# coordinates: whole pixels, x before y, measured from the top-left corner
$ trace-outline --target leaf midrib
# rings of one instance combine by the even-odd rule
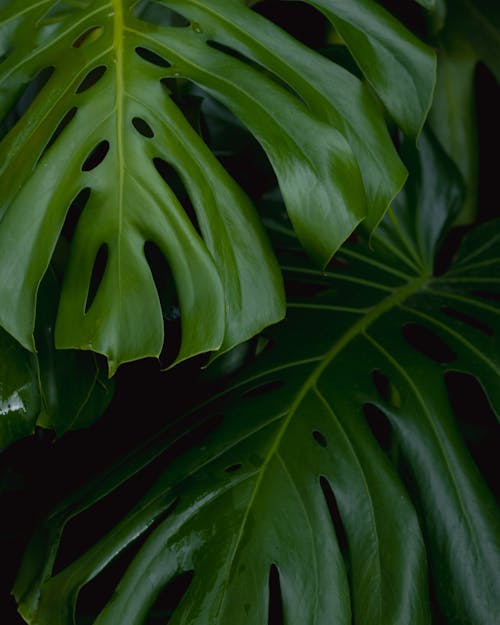
[[[336,341],[307,378],[297,393],[268,453],[257,476],[256,482],[244,515],[242,521],[227,568],[226,574],[223,583],[219,608],[217,613],[220,614],[224,601],[235,558],[243,537],[250,512],[256,499],[267,469],[274,455],[278,453],[278,449],[291,421],[300,405],[308,393],[315,388],[320,377],[335,358],[348,344],[361,334],[365,333],[366,329],[384,314],[393,308],[398,306],[411,295],[425,286],[431,277],[427,274],[423,274],[398,289],[394,290],[392,294],[373,307],[369,313],[355,323]]]
[[[121,294],[122,290],[121,279],[121,247],[123,223],[123,203],[124,173],[125,165],[123,145],[123,99],[125,91],[124,84],[123,59],[123,40],[125,27],[122,0],[111,0],[111,6],[113,10],[113,43],[115,59],[115,81],[116,89],[115,93],[117,157],[118,179],[118,202],[117,206],[118,212],[117,245],[117,257],[118,269],[117,274],[118,298],[118,306],[121,310],[122,299]],[[121,313],[117,316],[121,319]]]

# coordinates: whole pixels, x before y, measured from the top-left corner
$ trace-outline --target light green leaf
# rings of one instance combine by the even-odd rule
[[[435,79],[436,63],[435,56],[431,49],[406,30],[394,17],[373,0],[315,0],[310,3],[316,6],[332,21],[368,80],[400,127],[410,136],[418,136],[431,105]]]
[[[153,242],[170,267],[181,318],[182,338],[176,362],[202,352],[228,349],[284,316],[284,302],[279,270],[254,209],[188,121],[169,93],[180,78],[191,80],[237,115],[264,147],[275,170],[294,227],[305,248],[324,264],[361,220],[373,229],[404,182],[405,172],[390,141],[383,118],[366,87],[357,78],[303,46],[238,0],[135,2],[128,0],[65,2],[13,1],[0,10],[0,114],[8,131],[1,144],[0,267],[0,324],[31,350],[38,288],[59,240],[66,237],[67,224],[75,221],[56,325],[56,347],[88,349],[107,355],[111,374],[122,362],[160,354],[164,341],[164,312],[144,249]],[[378,81],[366,64],[366,40],[376,46],[376,72],[385,71],[394,86],[382,90],[389,99],[397,94],[395,118],[404,127],[418,131],[425,116],[433,82],[432,53],[384,11],[366,1],[358,5],[353,16],[353,52],[359,49],[359,63],[377,89]],[[400,110],[408,86],[402,77],[417,85],[420,104]],[[194,215],[176,194],[175,176],[185,187]],[[5,122],[17,103],[22,117],[15,124]],[[103,264],[101,280],[96,280],[95,265]],[[80,205],[81,215],[73,216],[69,206]]]
[[[267,333],[260,356],[184,425],[175,424],[159,438],[62,504],[51,515],[29,544],[14,591],[28,624],[70,625],[81,588],[91,593],[112,562],[118,583],[97,614],[85,616],[96,625],[137,625],[151,621],[159,594],[184,591],[181,601],[162,616],[174,625],[266,624],[278,604],[285,624],[417,625],[430,623],[428,566],[432,570],[440,609],[453,623],[489,625],[497,603],[500,526],[497,509],[457,430],[444,381],[446,371],[465,371],[479,379],[496,410],[500,413],[498,337],[500,331],[497,270],[500,260],[498,222],[486,224],[466,237],[447,274],[432,276],[429,266],[445,228],[455,216],[461,190],[457,172],[433,141],[424,134],[419,162],[412,153],[412,170],[418,172],[380,234],[373,237],[375,252],[361,238],[346,244],[325,273],[311,265],[297,246],[292,232],[270,220],[278,237],[291,297],[286,321]],[[120,520],[89,548],[53,571],[55,555],[63,549],[66,523],[79,533],[90,517],[96,527],[115,497],[122,497],[140,478],[153,486]],[[438,223],[430,226],[421,209],[424,198]],[[426,229],[433,248],[422,247],[420,238]],[[301,287],[318,295],[301,297]]]

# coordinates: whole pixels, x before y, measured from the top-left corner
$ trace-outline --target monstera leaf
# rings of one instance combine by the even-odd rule
[[[15,441],[32,433],[36,425],[52,429],[58,436],[69,430],[88,426],[104,412],[113,395],[113,382],[107,379],[104,368],[94,354],[70,350],[60,351],[55,349],[53,336],[57,296],[57,282],[53,271],[49,271],[41,284],[39,300],[39,314],[36,332],[38,351],[36,355],[28,351],[0,328],[0,451]]]
[[[291,294],[287,319],[260,340],[259,356],[197,414],[169,427],[165,434],[57,508],[33,538],[27,550],[14,590],[27,623],[63,625],[71,624],[78,598],[77,622],[85,621],[84,605],[93,597],[94,625],[166,622],[174,624],[315,624],[430,624],[429,570],[440,607],[450,623],[491,625],[499,590],[499,521],[495,504],[458,432],[443,380],[447,371],[464,371],[478,379],[496,410],[500,410],[498,345],[499,313],[497,271],[500,260],[499,222],[487,223],[466,235],[446,274],[432,275],[437,244],[459,208],[462,195],[453,167],[428,137],[421,139],[421,161],[414,164],[415,174],[380,233],[373,235],[374,253],[360,238],[345,245],[325,273],[315,269],[296,245],[293,233],[279,226],[284,266]],[[116,521],[117,504],[147,485],[149,490]],[[75,537],[68,553],[65,532]]]
[[[183,79],[195,84],[233,112],[260,141],[274,168],[295,229],[305,248],[324,264],[361,220],[373,229],[404,181],[405,171],[390,141],[381,109],[366,86],[348,72],[299,43],[241,0],[176,1],[91,0],[7,1],[0,4],[0,114],[5,134],[0,149],[0,324],[25,347],[32,350],[37,290],[59,241],[71,242],[55,330],[57,347],[88,349],[107,355],[111,374],[123,362],[160,353],[164,339],[162,308],[150,265],[151,249],[168,263],[176,293],[169,305],[181,318],[182,338],[176,361],[210,350],[226,350],[284,316],[284,302],[279,269],[253,207],[192,126],[175,100],[176,85]],[[396,121],[408,134],[417,135],[429,108],[434,79],[434,54],[373,0],[323,0],[312,3],[334,23],[371,85]],[[12,110],[22,112],[16,124]]]

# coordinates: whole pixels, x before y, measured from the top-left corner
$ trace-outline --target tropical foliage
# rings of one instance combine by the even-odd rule
[[[192,386],[181,411],[169,410],[162,431],[58,503],[32,534],[12,590],[25,621],[34,625],[174,623],[420,624],[435,622],[490,625],[498,615],[499,519],[497,505],[469,450],[471,436],[455,413],[458,381],[476,380],[476,395],[500,414],[498,266],[500,262],[499,220],[456,230],[452,226],[475,221],[480,187],[474,77],[476,62],[485,61],[496,76],[500,14],[490,3],[420,3],[409,13],[368,0],[319,0],[304,4],[213,0],[4,2],[0,2],[0,184],[0,416],[0,435],[4,448],[40,427],[63,433],[88,426],[107,410],[117,369],[118,390],[109,410],[122,406],[121,428],[130,427],[127,405],[120,405],[121,364],[151,356],[159,358],[179,395]],[[284,16],[294,12],[317,25],[317,44],[306,45]],[[135,367],[138,393],[146,363]],[[89,429],[96,446],[110,443]],[[474,414],[466,419],[467,427],[477,430]],[[417,24],[427,44],[410,31]],[[430,110],[430,127],[421,131]]]

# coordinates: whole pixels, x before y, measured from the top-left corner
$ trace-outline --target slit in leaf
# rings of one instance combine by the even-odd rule
[[[60,541],[56,559],[53,570],[53,576],[57,574],[85,553],[104,536],[109,532],[130,512],[163,472],[168,462],[167,457],[163,454],[153,460],[144,468],[119,485],[108,494],[88,508],[76,515],[66,524]],[[166,518],[174,509],[178,502],[177,497],[158,518],[154,524]]]
[[[0,122],[0,140],[2,140],[18,122],[47,83],[54,71],[54,67],[48,67],[37,74],[26,86],[17,100],[10,108],[5,116]]]
[[[402,327],[402,334],[406,341],[417,351],[434,361],[440,364],[447,364],[456,360],[458,355],[445,343],[441,337],[427,327],[414,323],[408,323]]]
[[[224,468],[225,472],[232,473],[236,471],[242,467],[242,464],[240,463],[236,463]]]
[[[500,292],[498,292],[487,290],[477,290],[473,291],[474,295],[483,299],[485,299],[497,302],[498,301],[500,301]]]
[[[287,298],[313,298],[333,289],[331,283],[314,280],[301,279],[297,276],[293,276],[297,279],[289,279],[288,276],[293,275],[293,270],[289,270],[284,267],[283,272],[285,276],[285,287]]]
[[[317,444],[324,448],[326,448],[328,444],[326,439],[322,433],[317,430],[316,430],[312,432],[312,435]]]
[[[106,156],[109,150],[110,145],[107,140],[103,140],[95,147],[87,157],[82,165],[81,169],[86,172],[91,171],[97,167],[102,163]]]
[[[307,107],[307,105],[298,92],[289,84],[278,75],[263,66],[249,57],[235,49],[212,39],[206,41],[208,46],[238,60],[246,65],[263,74],[277,85],[299,100],[303,104]]]
[[[385,401],[389,401],[390,395],[390,383],[388,378],[383,373],[378,370],[372,370],[372,378],[374,385],[382,399]]]
[[[73,107],[65,114],[61,121],[58,125],[51,137],[44,148],[39,159],[39,161],[43,158],[46,153],[52,146],[57,140],[62,133],[74,118],[77,112],[77,107]]]
[[[380,447],[387,453],[393,452],[394,436],[392,427],[389,420],[384,412],[373,403],[366,403],[362,406],[366,421],[374,437],[377,441]]]
[[[92,190],[88,187],[84,187],[74,198],[69,207],[62,230],[62,236],[69,242],[71,241],[78,222],[83,211],[89,199]]]
[[[269,573],[269,580],[268,584],[269,588],[268,622],[268,625],[284,625],[283,612],[283,602],[281,588],[279,571],[276,565],[272,563]]]
[[[340,269],[346,269],[349,265],[350,264],[348,260],[344,257],[338,254],[336,254],[332,259],[329,264],[329,268]]]
[[[493,336],[494,332],[492,328],[475,317],[457,310],[454,308],[446,306],[442,306],[441,311],[450,317],[460,321],[480,331],[488,336]]]
[[[391,404],[396,407],[401,407],[401,397],[399,391],[386,375],[379,370],[376,369],[372,371],[372,381],[382,400]]]
[[[242,394],[242,398],[251,398],[260,396],[269,393],[282,387],[285,383],[279,379],[274,381],[268,382],[259,385],[249,390]]]
[[[89,44],[99,39],[103,33],[103,28],[99,26],[93,26],[88,29],[84,32],[73,42],[72,47],[75,48],[79,48]]]
[[[165,449],[154,440],[149,448],[150,459],[147,465],[141,468],[104,497],[72,518],[65,526],[61,539],[53,571],[54,576],[86,552],[104,536],[112,530],[137,504],[159,479],[173,461],[195,447],[202,445],[223,423],[224,417],[220,412],[200,421],[200,414],[172,423],[161,432],[173,442]],[[161,522],[173,511],[179,500],[177,497],[158,518]]]
[[[95,577],[82,587],[78,596],[75,613],[76,625],[87,625],[93,621],[110,600],[116,587],[134,558],[142,546],[155,530],[172,512],[179,502],[178,497],[139,537],[132,541],[111,560]]]
[[[135,48],[135,50],[138,56],[149,63],[159,67],[166,68],[171,67],[171,63],[156,53],[149,49],[139,46]]]
[[[194,228],[199,235],[202,236],[201,231],[195,210],[192,204],[186,187],[181,177],[175,168],[163,159],[157,157],[152,160],[155,168],[174,194],[181,205]]]
[[[50,66],[39,71],[33,79],[26,85],[21,94],[16,101],[0,124],[0,139],[2,139],[15,125],[28,109],[38,95],[49,81],[54,72],[54,66]],[[0,58],[0,65],[2,61]]]
[[[194,576],[194,570],[190,570],[176,575],[160,592],[150,609],[147,617],[145,621],[148,625],[165,625],[171,618],[187,592]]]
[[[347,537],[338,506],[333,490],[327,478],[323,476],[320,476],[320,485],[333,525],[337,539],[339,549],[345,561],[347,567],[348,564],[347,555]]]
[[[85,313],[86,315],[93,303],[100,285],[104,276],[108,257],[108,246],[104,242],[99,249],[95,260],[90,282],[85,309]]]
[[[101,65],[96,67],[90,71],[80,84],[76,91],[77,94],[83,93],[98,82],[103,76],[107,69],[106,65]]]
[[[500,483],[498,479],[498,450],[500,446],[500,433],[496,416],[491,404],[479,380],[471,374],[454,371],[445,372],[444,378],[446,389],[451,406],[462,435],[475,462],[489,486],[496,496],[500,497]]]
[[[148,123],[142,118],[138,117],[134,117],[132,120],[132,124],[139,134],[147,138],[154,138],[154,133],[152,129]]]
[[[149,266],[158,294],[162,311],[164,330],[164,343],[159,359],[162,367],[166,367],[173,363],[180,350],[182,337],[182,322],[181,318],[180,305],[175,284],[175,280],[168,262],[161,250],[154,242],[147,241],[144,246],[144,254]]]
[[[156,26],[188,27],[191,22],[179,13],[158,2],[152,1],[145,2],[139,3],[138,4],[135,9],[135,16],[143,21],[154,24]]]

